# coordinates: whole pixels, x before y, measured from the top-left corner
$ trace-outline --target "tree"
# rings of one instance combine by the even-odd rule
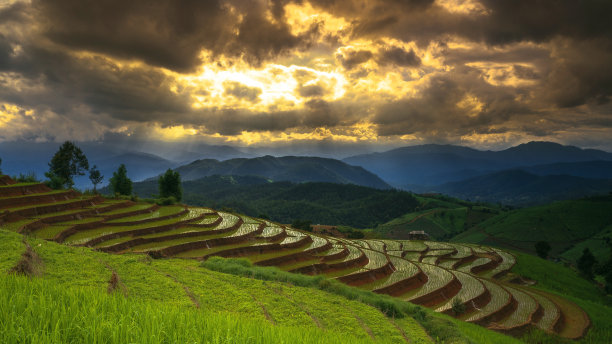
[[[124,164],[121,164],[116,172],[113,172],[113,176],[109,180],[111,186],[114,194],[127,195],[132,195],[132,182],[127,176],[127,170]]]
[[[159,193],[161,198],[174,197],[179,202],[182,198],[182,191],[180,173],[169,169],[163,175],[159,177],[158,183],[159,185]]]
[[[104,177],[97,168],[97,167],[95,164],[90,170],[89,178],[92,183],[94,187],[94,192],[96,192],[96,188],[99,183],[101,183],[104,178]]]
[[[299,229],[312,232],[311,221],[309,220],[303,220],[297,219],[293,221],[291,227],[296,228],[294,229]]]
[[[548,254],[551,249],[551,247],[549,243],[545,241],[540,241],[535,244],[535,246],[536,252],[538,256],[544,259],[548,258]]]
[[[585,248],[582,255],[578,260],[577,263],[579,271],[588,279],[593,279],[593,268],[596,264],[596,260],[589,248]]]
[[[73,177],[85,175],[85,171],[89,170],[89,163],[85,155],[80,148],[70,141],[66,141],[61,145],[59,149],[52,158],[49,164],[49,171],[44,175],[50,179],[51,186],[62,187],[66,187],[71,188],[74,184]]]

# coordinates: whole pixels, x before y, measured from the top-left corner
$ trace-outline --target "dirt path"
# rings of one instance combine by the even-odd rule
[[[277,289],[273,289],[269,287],[268,288],[268,289],[285,297],[288,301],[296,306],[310,317],[313,321],[319,328],[323,329],[324,327],[321,323],[318,318],[313,315],[305,306],[296,301],[290,296],[284,293],[281,288]]]
[[[358,316],[350,307],[343,305],[344,308],[359,322],[361,326],[371,338],[372,340],[376,340],[376,339],[372,331],[363,320],[363,319]]]
[[[267,320],[271,322],[274,325],[276,325],[276,321],[274,319],[269,313],[267,309],[263,303],[258,300],[255,296],[251,295],[252,299],[261,307],[263,313]]]
[[[186,294],[189,298],[196,308],[200,309],[201,307],[197,298],[195,295],[188,286],[183,283],[173,276],[168,273],[161,271],[156,268],[151,266],[152,269],[158,272],[171,279],[176,283],[180,285],[184,290]]]
[[[394,327],[398,330],[404,339],[407,343],[411,343],[411,342],[410,338],[406,335],[405,331],[395,322],[394,318],[392,318],[389,320]],[[381,314],[382,314],[384,315],[385,314],[381,312]]]

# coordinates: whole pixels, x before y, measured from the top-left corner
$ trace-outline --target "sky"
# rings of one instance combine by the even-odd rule
[[[118,137],[167,142],[186,141],[258,147],[325,143],[343,145],[392,147],[428,143],[458,144],[484,149],[499,149],[536,139],[612,151],[612,1],[606,0],[233,0],[96,0],[52,0],[12,1],[0,0],[0,141],[103,141]]]

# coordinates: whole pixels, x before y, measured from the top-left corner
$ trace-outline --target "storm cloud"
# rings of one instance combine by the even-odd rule
[[[248,132],[285,133],[329,132],[359,140],[401,141],[403,136],[429,142],[457,142],[472,136],[519,140],[522,136],[553,138],[572,133],[571,142],[580,142],[579,132],[610,131],[612,84],[612,2],[605,0],[480,0],[449,1],[417,0],[304,0],[120,1],[34,0],[30,2],[19,1],[0,7],[0,129],[0,139],[50,140],[73,137],[97,139],[109,133],[179,126],[196,130],[201,134],[228,138]]]

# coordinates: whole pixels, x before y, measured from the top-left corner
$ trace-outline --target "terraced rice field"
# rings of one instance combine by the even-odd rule
[[[321,274],[364,289],[393,295],[402,299],[425,305],[435,310],[503,332],[511,332],[535,326],[571,338],[585,334],[589,318],[575,305],[567,300],[522,286],[511,285],[498,279],[515,264],[515,257],[503,250],[475,245],[428,241],[392,240],[352,240],[327,237],[297,230],[268,221],[206,208],[179,206],[160,207],[150,204],[83,196],[75,192],[57,192],[35,183],[22,184],[0,185],[0,226],[5,229],[27,233],[40,238],[77,246],[88,246],[96,250],[118,253],[127,252],[138,252],[155,258],[178,257],[191,261],[216,255],[246,257],[257,264],[278,266],[285,270],[311,274]],[[309,309],[300,315],[305,318],[317,310],[318,304],[304,300],[295,309]],[[364,331],[377,336],[383,336],[393,330],[381,325]],[[333,329],[332,320],[324,320],[347,315],[337,314],[319,321]],[[464,313],[455,313],[454,305],[459,300],[465,307]],[[559,322],[564,317],[573,316],[571,322]],[[257,297],[267,297],[266,291]],[[283,294],[290,290],[278,290]],[[360,312],[356,307],[352,312]]]

